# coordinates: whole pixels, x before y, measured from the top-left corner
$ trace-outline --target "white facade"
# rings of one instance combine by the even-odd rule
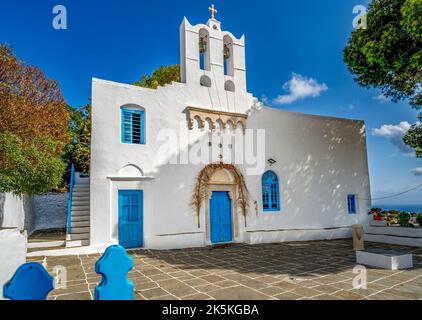
[[[119,190],[143,190],[143,247],[148,248],[178,248],[210,245],[210,206],[207,198],[202,205],[199,220],[191,202],[197,175],[207,164],[221,160],[226,163],[235,162],[234,156],[241,144],[234,140],[220,149],[219,142],[210,138],[210,132],[221,132],[221,139],[237,136],[251,146],[249,131],[254,132],[257,165],[253,171],[249,163],[235,163],[243,175],[250,194],[249,209],[245,218],[234,201],[237,189],[229,172],[217,172],[209,185],[209,190],[230,191],[232,206],[232,242],[254,243],[351,237],[351,224],[367,224],[370,202],[362,199],[370,199],[370,194],[366,147],[365,127],[362,121],[315,116],[289,112],[264,107],[260,111],[256,107],[257,99],[247,92],[244,37],[238,39],[228,32],[222,31],[218,20],[210,19],[207,24],[192,26],[185,18],[180,27],[181,77],[183,83],[173,83],[153,90],[93,78],[92,91],[92,127],[90,201],[91,224],[90,245],[103,245],[119,243]],[[128,144],[122,142],[121,107],[145,112],[145,144]],[[261,177],[266,170],[271,170],[278,175],[280,192],[280,211],[263,212]],[[212,129],[212,116],[230,117],[232,124],[225,130]],[[348,214],[347,197],[350,193],[358,196],[357,214]],[[189,108],[196,108],[205,115],[209,112],[210,118],[195,120],[190,128]],[[188,158],[201,146],[207,148],[211,158],[205,157],[206,153],[201,154],[206,161],[192,161]],[[199,49],[200,37],[208,40],[202,69]],[[242,130],[234,130],[242,116],[247,118],[246,133]],[[225,75],[223,47],[229,50]],[[271,167],[268,159],[277,160]],[[257,140],[263,137],[264,145]]]

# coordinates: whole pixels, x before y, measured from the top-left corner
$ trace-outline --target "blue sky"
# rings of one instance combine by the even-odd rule
[[[422,183],[422,175],[416,175],[413,169],[422,167],[422,160],[409,155],[407,150],[400,144],[400,138],[408,125],[416,121],[418,112],[410,108],[406,101],[397,104],[376,99],[380,92],[359,87],[353,80],[342,60],[342,51],[352,30],[353,7],[360,4],[367,5],[368,1],[360,0],[309,0],[305,1],[269,0],[254,1],[216,0],[217,16],[224,30],[229,30],[238,37],[245,33],[246,41],[248,91],[280,108],[307,113],[361,119],[366,122],[368,137],[368,153],[373,197],[377,197],[397,193]],[[126,83],[132,83],[161,65],[179,63],[179,35],[178,28],[184,15],[193,24],[206,22],[209,16],[208,10],[211,0],[146,1],[122,0],[61,0],[25,1],[3,1],[0,5],[0,42],[12,45],[17,55],[27,62],[41,67],[47,75],[58,80],[70,105],[76,107],[89,103],[91,78],[96,77]],[[57,4],[65,5],[68,12],[68,30],[55,30],[52,26],[52,8]],[[378,202],[392,204],[422,204],[422,188],[400,197]],[[308,85],[308,96],[300,100],[300,92],[285,90],[282,85],[292,79],[296,73],[296,84]],[[277,104],[275,98],[285,96],[277,101],[289,103]]]

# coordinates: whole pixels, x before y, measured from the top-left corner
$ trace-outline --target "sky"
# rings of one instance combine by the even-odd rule
[[[418,112],[410,107],[407,102],[393,103],[381,95],[379,90],[363,88],[356,84],[342,59],[342,52],[353,29],[352,21],[356,16],[352,9],[357,5],[367,6],[367,0],[316,0],[298,1],[276,0],[214,0],[218,20],[222,22],[222,29],[230,31],[236,36],[245,35],[248,90],[267,104],[277,108],[306,113],[364,120],[366,124],[368,156],[372,194],[374,198],[392,195],[408,190],[422,183],[422,159],[417,159],[402,142],[402,137],[411,124],[416,122]],[[131,83],[160,66],[179,63],[179,26],[185,15],[192,24],[205,23],[209,17],[208,7],[213,0],[158,0],[154,1],[134,0],[41,0],[0,1],[0,43],[7,43],[13,47],[16,55],[28,63],[38,66],[50,77],[58,81],[69,104],[75,108],[89,103],[92,77],[126,83]],[[401,196],[374,202],[374,204],[422,204],[422,188]],[[67,30],[57,30],[53,28],[53,8],[57,5],[64,5],[67,10]]]

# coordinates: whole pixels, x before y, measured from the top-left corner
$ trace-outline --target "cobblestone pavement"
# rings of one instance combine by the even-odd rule
[[[365,243],[368,248],[394,249],[414,253],[414,269],[394,271],[367,267],[367,289],[353,289],[352,283],[357,274],[352,272],[356,264],[351,240],[323,241],[251,245],[237,244],[229,247],[218,249],[203,248],[163,251],[144,250],[128,251],[134,260],[134,268],[129,274],[129,279],[135,283],[137,300],[154,299],[166,300],[179,299],[243,299],[247,300],[266,299],[354,299],[394,300],[399,299],[422,299],[422,248],[403,247],[385,244]],[[49,299],[63,300],[92,299],[95,288],[101,277],[95,273],[94,265],[100,255],[91,255],[46,257],[49,272],[52,273],[54,266],[61,265],[67,267],[67,289],[56,289],[50,293]],[[42,262],[44,257],[27,259]]]

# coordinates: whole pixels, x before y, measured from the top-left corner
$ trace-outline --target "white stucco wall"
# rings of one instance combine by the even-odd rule
[[[65,228],[67,223],[67,203],[68,193],[47,193],[44,194],[33,196],[32,200],[33,206],[33,210],[35,214],[35,230],[39,230],[56,229]]]
[[[91,245],[102,245],[118,242],[118,189],[144,189],[144,243],[146,248],[172,248],[202,246],[210,243],[207,237],[207,203],[202,206],[199,229],[196,214],[190,204],[196,175],[208,163],[169,164],[168,159],[185,159],[190,151],[200,145],[209,143],[208,130],[187,130],[186,107],[196,107],[210,110],[250,114],[247,125],[250,130],[265,129],[265,150],[262,155],[264,166],[253,175],[247,175],[246,166],[239,165],[251,194],[251,199],[246,228],[243,216],[234,208],[233,217],[236,227],[234,241],[255,243],[262,242],[350,237],[351,233],[350,226],[355,223],[366,223],[369,202],[360,200],[358,215],[347,214],[347,194],[356,194],[363,199],[369,199],[369,179],[366,152],[365,128],[363,122],[325,117],[314,116],[264,108],[260,111],[251,111],[256,100],[246,89],[246,69],[244,65],[244,38],[239,39],[233,38],[235,49],[235,81],[237,85],[235,92],[224,91],[224,80],[233,78],[224,75],[218,51],[211,51],[211,72],[200,70],[197,51],[199,30],[206,25],[191,26],[185,19],[180,29],[181,39],[181,62],[183,83],[175,83],[153,90],[96,79],[92,82],[92,129],[90,178],[91,196]],[[145,145],[131,145],[121,143],[121,107],[145,110]],[[280,179],[281,212],[262,212],[261,176],[266,168],[276,172]],[[168,139],[165,133],[178,132],[177,140],[172,142],[164,158],[160,157],[164,140]],[[210,32],[215,47],[221,44],[226,33],[217,29]],[[212,88],[200,86],[199,79],[204,73],[212,77]],[[271,167],[264,168],[269,157],[278,161]],[[219,153],[214,142],[210,152],[215,156]],[[253,202],[257,201],[258,212]],[[223,135],[231,134],[226,130]]]
[[[320,235],[325,234],[327,238],[332,237],[335,229],[334,237],[350,237],[352,224],[368,224],[368,212],[370,208],[370,201],[362,199],[370,199],[370,188],[367,158],[365,125],[362,121],[316,116],[265,108],[249,117],[248,128],[266,128],[266,159],[272,158],[278,162],[271,166],[267,163],[266,170],[272,170],[278,175],[280,183],[280,202],[281,210],[277,212],[262,212],[261,176],[247,176],[246,181],[253,199],[257,201],[259,210],[250,216],[248,232],[251,242],[257,242],[260,236],[262,241],[291,240],[307,240],[306,230],[313,231],[308,234],[321,230]],[[348,194],[358,195],[357,206],[357,214],[348,214],[347,199]],[[308,238],[316,239],[320,237],[314,236]]]
[[[7,228],[17,228],[20,230],[26,230],[30,233],[34,230],[35,224],[35,219],[30,196],[24,195],[20,196],[16,196],[11,193],[0,193],[0,227]]]
[[[19,229],[0,229],[0,296],[0,300],[4,300],[3,293],[3,287],[5,283],[11,279],[15,272],[18,267],[26,262],[27,239],[25,231],[23,234]]]
[[[17,228],[20,230],[26,230],[29,235],[36,230],[41,230],[61,228],[65,228],[67,221],[67,193],[50,193],[32,196],[22,195],[24,196],[16,196],[10,193],[0,193],[0,227],[7,228]]]

